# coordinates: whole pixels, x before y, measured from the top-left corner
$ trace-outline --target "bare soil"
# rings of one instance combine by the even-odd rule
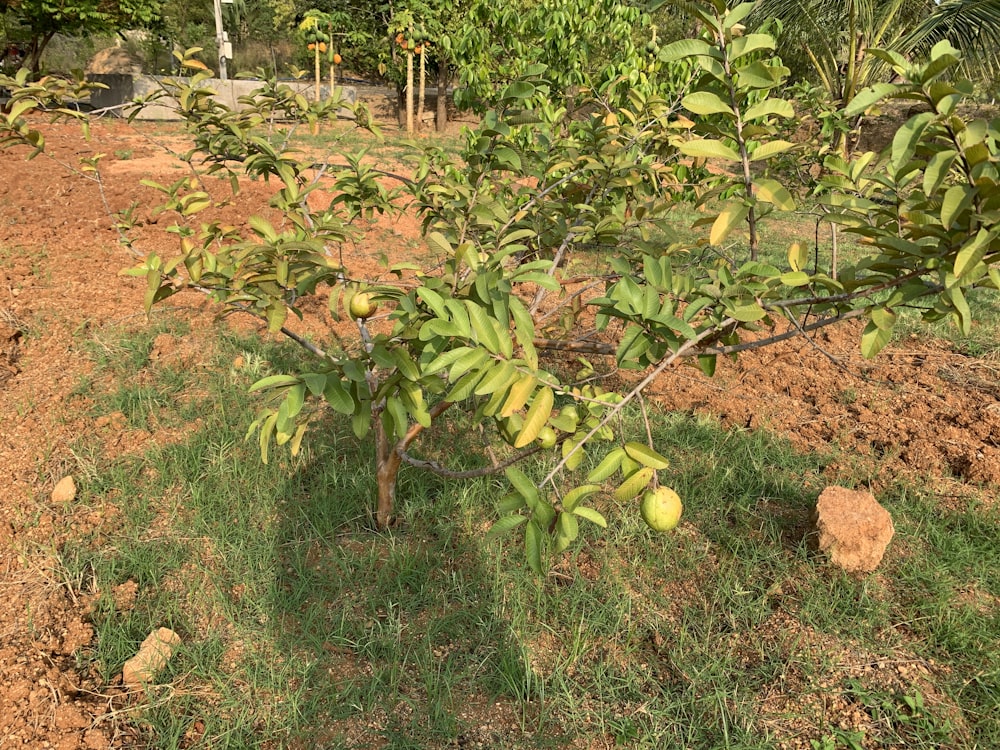
[[[134,261],[119,241],[107,208],[117,212],[137,202],[137,250],[172,247],[175,240],[149,211],[156,195],[138,183],[144,177],[167,183],[180,177],[179,165],[147,138],[153,126],[140,132],[119,121],[98,121],[88,143],[75,126],[46,126],[52,156],[25,161],[25,152],[0,152],[0,415],[0,694],[0,748],[102,748],[130,746],[128,723],[116,720],[122,688],[104,683],[98,674],[78,671],[74,655],[93,642],[84,581],[66,580],[58,555],[67,538],[116,523],[111,499],[99,510],[50,499],[57,480],[86,470],[73,451],[80,437],[105,440],[109,453],[138,450],[145,441],[177,438],[166,434],[127,435],[118,420],[88,417],[90,404],[74,389],[95,367],[81,347],[90,334],[108,325],[145,326],[141,308],[145,281],[117,275]],[[857,326],[847,325],[821,334],[814,342],[795,341],[742,356],[738,363],[724,363],[711,381],[686,366],[665,375],[654,390],[665,408],[712,414],[731,426],[768,429],[787,436],[804,450],[836,450],[839,458],[829,471],[877,487],[909,474],[936,477],[945,498],[987,483],[1000,484],[1000,362],[965,357],[943,343],[914,338],[891,348],[870,363],[859,357]],[[263,186],[249,186],[223,217],[234,223],[267,204]],[[107,153],[102,185],[74,171],[80,157],[97,151]],[[207,315],[200,297],[180,295],[175,304],[190,306],[192,315]],[[386,231],[415,237],[415,224],[399,224]]]

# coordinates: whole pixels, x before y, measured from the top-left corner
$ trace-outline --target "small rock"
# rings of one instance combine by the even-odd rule
[[[864,491],[855,491],[831,485],[822,492],[816,505],[816,526],[818,533],[818,548],[829,557],[830,562],[848,572],[871,572],[878,566],[894,533],[894,527],[890,514],[877,502],[872,494]]]
[[[76,496],[77,490],[73,476],[66,476],[59,481],[54,488],[51,495],[52,502],[61,504],[70,502],[74,500]]]
[[[156,675],[167,663],[173,654],[174,647],[180,644],[181,640],[179,635],[167,628],[160,628],[153,632],[143,641],[137,654],[128,660],[123,667],[122,680],[125,685],[131,687],[141,686],[152,681]]]

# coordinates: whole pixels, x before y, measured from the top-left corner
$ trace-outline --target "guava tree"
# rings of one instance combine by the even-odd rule
[[[375,522],[383,527],[393,522],[397,474],[405,465],[455,478],[504,472],[512,489],[498,504],[494,533],[520,531],[529,565],[539,572],[577,537],[580,520],[605,525],[592,499],[605,491],[624,504],[654,488],[668,465],[646,436],[621,435],[617,415],[668,369],[689,362],[711,375],[717,359],[854,318],[866,319],[860,349],[872,357],[888,342],[900,308],[920,308],[928,320],[949,316],[965,330],[972,324],[967,294],[974,287],[1000,288],[997,123],[959,119],[955,108],[972,87],[944,80],[960,59],[948,44],[935,46],[929,62],[918,64],[881,52],[903,82],[861,94],[869,104],[886,95],[924,102],[926,110],[906,121],[884,155],[866,154],[851,162],[828,156],[824,197],[831,218],[861,238],[871,251],[833,279],[812,264],[806,242],[795,242],[748,259],[750,217],[788,206],[778,175],[758,175],[772,156],[792,147],[771,139],[773,122],[789,114],[778,85],[783,71],[768,62],[773,38],[742,33],[748,4],[729,9],[721,1],[699,5],[700,37],[667,45],[658,54],[700,70],[678,102],[638,90],[625,103],[596,91],[576,118],[546,103],[549,85],[539,79],[512,81],[469,138],[459,163],[430,146],[412,178],[393,181],[355,154],[315,164],[257,134],[278,101],[285,116],[319,117],[322,111],[273,83],[256,98],[257,106],[237,113],[217,104],[195,83],[179,83],[177,94],[195,142],[188,161],[211,175],[271,179],[273,214],[248,217],[245,228],[210,221],[215,197],[204,174],[157,186],[176,219],[179,252],[165,257],[153,252],[128,272],[147,281],[147,308],[183,289],[201,290],[228,312],[250,313],[296,339],[314,355],[313,367],[268,376],[252,387],[268,399],[253,423],[265,461],[274,442],[297,452],[312,422],[327,408],[349,420],[359,438],[373,437],[377,477]],[[350,247],[364,237],[367,215],[397,210],[404,194],[422,219],[424,241],[434,258],[425,263],[389,263],[377,278],[352,270]],[[710,158],[734,174],[733,191],[716,193],[698,239],[682,239],[672,226],[671,209],[690,194],[688,159]],[[482,464],[472,469],[453,467],[422,438],[456,424],[488,436]],[[320,344],[297,337],[285,324],[312,295],[322,296],[332,317],[353,326]],[[617,391],[601,388],[602,376],[615,369],[638,371],[631,384]],[[14,115],[6,124],[11,143],[30,138],[30,128]],[[514,467],[533,454],[545,468]]]

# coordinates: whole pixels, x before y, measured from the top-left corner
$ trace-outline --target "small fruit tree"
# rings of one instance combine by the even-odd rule
[[[772,157],[795,147],[773,137],[773,123],[794,113],[779,93],[785,71],[773,59],[775,41],[767,34],[744,34],[741,24],[751,5],[692,4],[703,28],[698,37],[663,45],[648,72],[683,61],[694,73],[677,101],[665,101],[652,90],[635,89],[622,103],[618,79],[593,92],[575,117],[555,105],[542,69],[510,83],[468,138],[460,163],[429,146],[413,177],[394,182],[355,154],[322,164],[305,161],[255,132],[271,111],[312,119],[322,111],[274,83],[258,93],[255,106],[235,113],[211,100],[199,83],[177,83],[177,98],[195,141],[188,162],[211,174],[270,178],[277,187],[270,203],[282,221],[251,215],[243,228],[202,220],[215,201],[194,176],[159,188],[175,217],[180,251],[168,258],[152,252],[128,273],[147,280],[147,308],[186,288],[202,290],[227,311],[251,313],[296,339],[314,355],[314,367],[267,377],[252,386],[269,400],[254,422],[265,461],[273,442],[297,451],[318,409],[328,408],[348,418],[359,438],[373,434],[377,479],[375,522],[382,528],[393,522],[397,475],[404,464],[457,479],[504,471],[512,489],[499,503],[493,533],[521,530],[528,564],[538,572],[577,538],[579,522],[607,523],[588,500],[607,489],[621,503],[644,497],[641,511],[654,528],[672,527],[680,506],[656,479],[669,465],[650,442],[618,433],[616,416],[669,368],[691,362],[710,375],[717,359],[857,317],[867,320],[860,348],[872,357],[889,341],[899,308],[920,308],[928,320],[950,316],[965,330],[972,324],[966,294],[974,287],[1000,288],[998,123],[961,120],[955,109],[971,87],[943,79],[960,62],[954,50],[940,43],[925,64],[883,54],[903,82],[861,91],[851,106],[866,107],[887,96],[920,101],[925,109],[902,125],[886,154],[864,154],[854,163],[828,156],[822,196],[830,217],[861,238],[871,251],[833,279],[812,263],[805,241],[754,258],[757,220],[795,203],[767,165]],[[365,278],[353,270],[349,243],[363,239],[364,217],[396,209],[403,194],[418,213],[434,263],[390,262],[380,278]],[[490,460],[473,469],[450,468],[433,451],[418,455],[421,437],[454,420],[492,435]],[[670,212],[691,191],[691,158],[716,160],[728,172],[706,187],[703,236],[679,239]],[[350,319],[358,336],[334,338],[325,348],[297,337],[284,325],[306,297],[322,296],[333,319]],[[23,88],[5,119],[8,143],[31,142],[31,130],[19,116],[37,95]],[[614,368],[638,370],[633,384],[617,392],[602,389],[600,376]],[[552,457],[535,477],[513,465],[534,453]],[[569,367],[559,352],[579,358]]]
[[[332,19],[326,14],[317,10],[308,10],[299,25],[299,30],[313,59],[315,87],[314,96],[315,101],[319,101],[321,94],[321,60],[328,57],[331,71],[330,75],[331,95],[334,81],[333,69],[334,59],[334,51],[332,39]]]

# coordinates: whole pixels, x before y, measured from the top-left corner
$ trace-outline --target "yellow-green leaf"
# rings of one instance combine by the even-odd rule
[[[679,149],[684,155],[700,158],[712,158],[735,162],[740,160],[739,154],[733,149],[725,145],[719,141],[708,139],[697,139],[684,142],[679,145]]]
[[[543,387],[535,396],[525,417],[523,426],[514,443],[514,448],[522,448],[536,439],[541,429],[547,421],[551,414],[554,401],[554,394],[551,388]]]
[[[529,374],[522,376],[520,380],[512,386],[505,402],[500,412],[500,417],[505,418],[510,417],[513,413],[521,409],[527,401],[535,387],[537,381],[535,377]]]
[[[638,442],[633,442],[629,441],[624,445],[624,449],[628,456],[642,465],[656,470],[660,470],[668,468],[669,462],[666,458],[648,446]]]
[[[795,202],[790,192],[776,180],[767,178],[761,178],[756,181],[756,196],[758,200],[774,205],[778,209],[784,211],[790,211],[796,208]]]
[[[647,487],[655,472],[654,468],[648,467],[643,467],[633,473],[615,490],[614,497],[621,502],[627,501],[637,496]]]
[[[587,484],[575,488],[566,494],[562,499],[562,506],[565,511],[572,512],[579,502],[597,492],[601,490],[601,486],[597,484]]]
[[[749,212],[749,207],[740,201],[735,201],[727,203],[712,225],[709,240],[712,245],[720,245],[739,223],[745,220]]]
[[[793,242],[789,247],[787,257],[790,268],[794,271],[799,271],[806,267],[809,260],[808,248],[804,243],[798,242]]]

